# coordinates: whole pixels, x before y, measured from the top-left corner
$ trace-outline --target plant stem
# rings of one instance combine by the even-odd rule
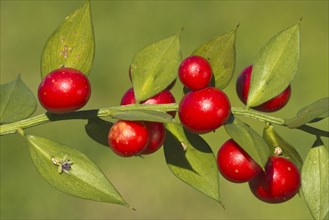
[[[268,123],[280,125],[284,125],[284,119],[263,114],[257,111],[249,110],[242,108],[236,108],[232,107],[232,113],[235,115],[240,115],[251,118],[256,119],[260,121],[266,122]]]
[[[131,104],[133,105],[117,106],[112,107],[90,110],[85,110],[73,112],[65,114],[53,114],[48,112],[44,114],[39,115],[19,121],[7,124],[0,125],[0,135],[12,134],[17,132],[18,129],[23,129],[32,127],[53,121],[56,121],[72,119],[89,119],[99,117],[110,117],[116,114],[124,111],[135,110],[151,110],[164,112],[177,110],[178,106],[177,104],[167,104],[149,105]]]
[[[136,104],[121,106],[117,106],[105,108],[90,110],[85,110],[73,112],[65,114],[57,114],[47,113],[39,115],[19,121],[7,124],[0,125],[0,136],[9,134],[13,134],[20,130],[32,127],[46,123],[54,121],[66,120],[73,119],[90,119],[98,117],[110,117],[115,118],[115,115],[121,112],[136,110],[150,110],[163,112],[174,111],[178,111],[178,106],[177,102],[172,104],[168,104],[146,105]],[[232,107],[231,110],[234,115],[238,115],[255,119],[263,122],[280,125],[281,126],[286,126],[284,123],[284,119],[263,114],[257,111],[250,110],[242,108],[238,108]],[[329,132],[317,129],[306,125],[304,125],[296,129],[298,129],[312,134],[328,137],[329,136]]]

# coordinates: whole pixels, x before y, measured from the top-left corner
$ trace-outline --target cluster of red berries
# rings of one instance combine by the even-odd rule
[[[300,173],[296,165],[286,158],[276,155],[268,157],[264,172],[261,168],[233,139],[228,139],[220,148],[217,154],[217,163],[219,171],[225,179],[232,182],[239,183],[248,182],[252,193],[259,199],[265,202],[272,203],[278,203],[286,201],[294,197],[300,188],[301,180]],[[253,108],[259,111],[268,112],[273,112],[282,109],[287,103],[291,94],[290,84],[285,90],[275,97],[264,103],[258,106]],[[246,105],[249,89],[252,70],[252,65],[244,69],[239,76],[236,83],[236,92],[241,101]]]
[[[300,187],[301,181],[300,173],[297,167],[289,160],[280,156],[270,156],[265,166],[265,171],[263,171],[259,165],[232,139],[230,139],[223,144],[219,150],[217,156],[217,162],[219,171],[226,180],[237,183],[249,182],[249,186],[253,194],[259,199],[265,202],[272,203],[277,203],[284,202],[292,198],[298,191]]]
[[[286,201],[291,198],[298,192],[300,185],[300,174],[297,167],[288,159],[278,156],[270,156],[265,166],[265,172],[232,138],[223,144],[217,153],[217,162],[219,171],[227,180],[238,183],[248,182],[251,190],[255,196],[265,202],[276,203]],[[202,134],[215,130],[227,121],[231,113],[230,101],[223,91],[210,85],[213,75],[211,66],[205,58],[198,56],[191,56],[183,60],[178,69],[178,76],[183,85],[189,90],[180,101],[178,111],[178,116],[184,128],[193,133]],[[78,70],[70,68],[61,68],[53,71],[44,77],[38,88],[38,97],[41,104],[48,112],[59,114],[71,112],[80,109],[88,102],[91,92],[89,80],[83,73]],[[124,157],[154,153],[163,145],[166,135],[166,130],[163,124],[159,122],[135,121],[118,120],[111,128],[108,133],[108,143],[113,152]],[[290,84],[282,93],[270,100],[253,108],[260,111],[269,112],[277,111],[286,105],[290,97],[291,89]],[[247,100],[252,70],[252,65],[243,70],[237,80],[236,89],[239,98],[245,105]],[[175,85],[175,81],[166,89],[154,96],[142,102],[141,104],[167,104],[176,102],[170,90]],[[128,88],[121,100],[121,105],[137,104],[133,88]],[[167,112],[175,117],[176,112]],[[129,76],[131,80],[131,73],[129,69]]]
[[[163,144],[165,140],[166,135],[166,131],[163,123],[157,122],[135,121],[131,121],[119,120],[112,126],[108,134],[108,142],[111,149],[117,154],[124,157],[130,157],[130,156],[150,154],[156,152]],[[168,104],[176,102],[174,97],[171,92],[167,89],[166,89],[154,96],[142,102],[141,104]],[[129,88],[122,97],[121,101],[121,105],[136,104],[136,101],[133,88]],[[176,112],[167,112],[174,117]]]
[[[38,89],[38,98],[41,105],[49,112],[57,114],[61,114],[70,112],[75,111],[83,107],[88,101],[90,97],[91,93],[91,87],[88,79],[81,71],[71,68],[66,68],[64,67],[53,71],[46,75],[41,82]]]
[[[189,92],[184,95],[179,104],[178,112],[179,118],[183,126],[189,131],[193,133],[202,134],[213,131],[225,123],[229,118],[231,111],[231,107],[229,99],[223,91],[210,85],[213,75],[211,66],[205,58],[198,56],[191,56],[183,60],[178,70],[178,76],[183,85],[190,90]]]

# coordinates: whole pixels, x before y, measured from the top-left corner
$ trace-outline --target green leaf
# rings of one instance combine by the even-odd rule
[[[264,169],[264,168],[269,156],[269,147],[264,139],[255,131],[246,124],[241,121],[233,115],[231,115],[229,119],[224,126],[226,131],[249,155]]]
[[[0,103],[0,124],[9,123],[21,120],[27,118],[34,113],[37,106],[37,102],[33,94],[20,78],[19,75],[16,80],[5,84],[0,85],[0,92],[1,90],[0,98],[1,102]]]
[[[159,41],[152,44],[146,47],[137,53],[133,59],[131,65],[131,69],[132,81],[136,99],[138,103],[157,94],[165,89],[176,79],[177,75],[178,67],[181,61],[180,34],[179,33],[172,36]]]
[[[166,113],[160,111],[148,110],[131,110],[127,111],[118,111],[113,114],[112,117],[123,120],[136,121],[147,121],[164,122],[168,122],[172,120],[172,116]]]
[[[215,87],[223,89],[228,85],[232,78],[234,72],[236,60],[236,51],[235,46],[237,27],[232,31],[216,37],[213,39],[205,43],[195,50],[192,54],[195,55],[201,56],[207,59],[211,65],[214,77]]]
[[[164,151],[167,164],[169,168],[175,176],[204,194],[220,202],[219,187],[219,173],[217,167],[216,159],[209,145],[198,135],[186,132],[180,124],[172,123],[166,123],[166,128],[171,132],[167,132],[167,136],[164,145]]]
[[[297,151],[293,146],[288,143],[281,137],[279,135],[274,129],[273,125],[269,125],[264,128],[263,133],[263,137],[271,148],[274,153],[277,147],[279,147],[282,151],[282,156],[289,158],[301,171],[301,168],[303,163],[302,159]]]
[[[313,146],[309,151],[306,157],[303,165],[301,174],[302,180],[302,189],[305,200],[312,215],[316,219],[325,219],[329,212],[329,154],[321,139],[318,139]]]
[[[85,124],[85,128],[87,135],[97,142],[103,145],[108,147],[108,134],[110,129],[113,125],[113,123],[111,122],[106,121],[99,118],[90,118],[92,119],[88,119],[88,122],[86,126]]]
[[[80,198],[104,202],[119,204],[129,207],[118,192],[108,180],[97,166],[86,156],[80,152],[74,149],[48,139],[34,136],[28,135],[26,139],[31,157],[37,169],[42,177],[51,185],[63,192]],[[54,163],[53,159],[60,160],[66,156],[67,159],[72,162],[71,169],[66,170],[70,173],[61,172],[60,174],[58,171],[59,166]]]
[[[320,99],[307,106],[303,108],[299,111],[298,112],[296,116],[285,120],[285,125],[286,125],[290,128],[296,128],[301,126],[307,123],[315,122],[325,118],[328,117],[329,111],[329,97],[325,97],[325,98]]]
[[[273,37],[259,53],[254,61],[253,68],[248,96],[247,105],[249,107],[257,106],[271,99],[279,94],[287,88],[296,74],[300,55],[300,37],[299,28],[300,24],[299,23],[279,33]]]
[[[43,51],[41,62],[41,76],[44,77],[50,72],[61,67],[68,67],[77,69],[87,75],[91,69],[93,64],[95,48],[94,36],[90,5],[90,1],[88,0],[82,7],[76,10],[66,18],[62,24],[58,27],[48,40]]]

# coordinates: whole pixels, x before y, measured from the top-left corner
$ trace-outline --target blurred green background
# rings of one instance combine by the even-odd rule
[[[219,34],[232,30],[239,24],[236,44],[237,58],[235,73],[232,82],[225,90],[229,97],[233,106],[242,106],[235,93],[235,81],[239,72],[252,62],[257,52],[276,33],[298,22],[303,17],[301,28],[301,58],[298,72],[292,84],[292,96],[286,108],[272,115],[280,117],[293,116],[297,110],[317,99],[328,96],[328,1],[92,1],[92,8],[96,45],[96,57],[90,77],[93,91],[91,98],[85,109],[118,105],[122,94],[131,86],[128,77],[128,68],[133,55],[147,45],[177,32],[183,27],[182,42],[183,57],[188,56],[197,46]],[[273,205],[260,202],[250,192],[247,184],[232,184],[220,177],[221,196],[225,209],[215,202],[177,179],[169,170],[165,162],[162,149],[156,153],[144,158],[121,158],[115,155],[108,149],[97,144],[86,135],[84,129],[85,121],[61,121],[28,129],[26,133],[50,138],[77,148],[94,160],[116,187],[129,204],[138,210],[134,211],[121,206],[78,199],[60,192],[53,188],[40,177],[33,165],[24,142],[18,135],[1,136],[1,219],[97,219],[126,218],[157,219],[161,218],[184,219],[311,219],[306,205],[300,197],[296,196],[286,203]],[[15,79],[18,73],[35,94],[40,80],[40,58],[43,47],[51,33],[69,13],[82,5],[84,1],[1,1],[1,84]],[[303,158],[316,138],[301,131],[278,127],[278,132],[297,148]],[[215,133],[204,135],[215,153],[228,136],[222,128]],[[182,86],[178,82],[173,90],[177,101],[182,97]],[[260,132],[264,124],[256,121],[246,120]],[[328,119],[317,124],[317,128],[328,129]],[[43,109],[39,106],[35,114],[44,113]],[[328,139],[323,140],[328,144]]]

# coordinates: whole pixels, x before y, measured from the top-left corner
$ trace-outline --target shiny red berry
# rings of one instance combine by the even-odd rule
[[[164,126],[162,123],[154,122],[144,122],[149,132],[149,137],[150,139],[148,144],[146,148],[141,154],[151,154],[157,151],[163,144],[165,140],[166,135],[166,131]]]
[[[217,156],[217,161],[218,169],[224,178],[232,182],[239,183],[246,182],[258,175],[262,170],[260,166],[232,139],[230,139],[224,143],[219,150]]]
[[[184,86],[185,86],[191,90],[197,90],[202,89],[208,86],[211,81],[212,77],[212,71],[211,66],[208,61],[204,58],[199,56],[191,56],[183,60],[179,67],[178,71],[178,75],[180,80]]]
[[[174,97],[170,91],[168,90],[163,90],[163,91],[152,97],[142,102],[142,104],[168,104],[175,103],[176,101]],[[120,104],[123,105],[136,104],[136,101],[134,92],[133,88],[129,88],[125,93],[122,98]],[[167,112],[170,114],[174,117],[176,113],[176,112],[172,111],[174,112]]]
[[[275,97],[260,105],[252,108],[263,112],[272,112],[277,111],[283,108],[288,102],[291,95],[291,86],[289,85],[285,90]],[[251,65],[244,69],[239,76],[236,83],[236,91],[239,98],[244,104],[246,104],[249,91],[251,75],[253,66]]]
[[[249,181],[249,186],[254,195],[259,199],[265,202],[270,203],[279,203],[284,202],[290,199],[295,196],[298,192],[301,184],[301,179],[299,171],[297,167],[289,160],[285,158],[278,156],[271,156],[268,160],[265,168],[265,172],[261,172],[258,176],[253,179]]]
[[[179,118],[182,124],[185,128],[191,132],[201,134],[209,132],[214,130],[218,128],[226,122],[230,115],[231,111],[230,102],[227,96],[219,89],[213,87],[209,87],[200,90],[188,92],[181,100],[179,105],[178,112]]]
[[[71,112],[77,110],[81,108],[88,102],[91,92],[91,87],[88,79],[83,73],[78,70],[70,68],[61,68],[53,71],[44,77],[38,88],[38,98],[40,103],[48,112],[57,113],[66,113]]]
[[[114,152],[120,156],[124,157],[128,157],[140,154],[145,150],[149,142],[149,132],[147,128],[143,122],[119,120],[112,126],[108,134],[108,142],[110,147]]]

